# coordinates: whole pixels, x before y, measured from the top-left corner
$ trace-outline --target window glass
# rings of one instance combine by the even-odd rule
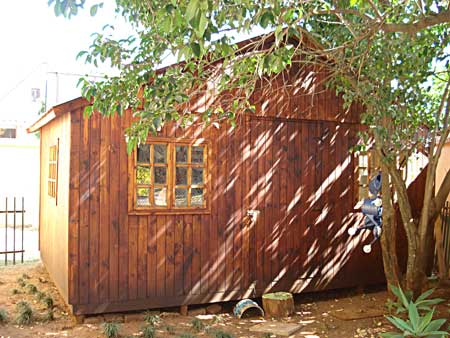
[[[137,156],[137,162],[140,163],[149,163],[150,161],[150,145],[148,144],[143,144],[145,145],[141,145],[138,147]]]
[[[204,159],[203,158],[204,151],[204,147],[200,146],[193,146],[192,149],[192,163],[203,163]]]
[[[192,191],[191,201],[191,205],[196,206],[202,206],[203,204],[203,189],[201,188],[193,188]]]
[[[150,184],[150,167],[148,167],[138,166],[136,172],[136,182],[139,184]]]
[[[175,191],[175,206],[179,207],[182,206],[187,206],[187,189],[183,188],[176,188]]]
[[[166,176],[167,171],[166,167],[154,167],[154,183],[157,184],[166,184],[167,178],[167,174]]]
[[[154,147],[154,163],[163,164],[165,164],[167,159],[166,150],[167,146],[163,144],[155,144]]]
[[[155,205],[158,206],[166,206],[167,204],[167,189],[165,188],[155,188],[154,191],[154,197]]]
[[[192,184],[196,185],[199,184],[203,184],[203,168],[192,168],[192,178],[191,180]]]
[[[205,156],[207,148],[205,145],[191,145],[187,143],[178,142],[170,143],[171,142],[163,143],[159,142],[140,145],[137,149],[136,163],[134,163],[135,177],[133,185],[135,199],[134,206],[140,208],[152,208],[177,209],[202,208],[206,207],[207,203],[205,199],[206,191],[206,187],[205,182],[207,175],[206,157]]]
[[[176,185],[187,185],[187,174],[188,168],[186,167],[177,167],[176,170]]]
[[[149,200],[149,188],[138,188],[137,191],[137,205],[140,206],[148,206],[150,205]]]
[[[186,164],[188,160],[188,146],[176,146],[176,163],[179,164]]]

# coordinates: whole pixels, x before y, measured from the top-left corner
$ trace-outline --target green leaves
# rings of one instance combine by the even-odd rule
[[[97,13],[98,9],[103,7],[103,3],[97,3],[99,4],[92,5],[90,9],[90,14],[91,16],[95,16]]]
[[[421,337],[440,338],[448,335],[448,332],[440,331],[440,329],[446,321],[445,319],[432,320],[434,313],[434,309],[429,309],[428,304],[436,304],[442,301],[441,299],[427,299],[434,290],[432,289],[425,292],[417,298],[415,302],[413,301],[411,296],[404,293],[402,289],[391,285],[390,287],[393,293],[396,295],[399,302],[397,306],[398,308],[397,313],[407,311],[408,316],[407,320],[394,316],[387,316],[386,319],[402,332],[401,334],[393,332],[383,333],[382,332],[381,337],[389,338],[406,337]],[[425,315],[421,317],[420,312],[426,312]]]

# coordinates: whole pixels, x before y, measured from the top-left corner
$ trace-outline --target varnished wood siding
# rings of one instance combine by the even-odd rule
[[[69,302],[76,313],[92,313],[211,302],[257,295],[270,290],[289,290],[296,292],[381,282],[383,278],[379,250],[375,249],[371,255],[363,255],[359,239],[349,239],[346,229],[358,221],[358,214],[353,211],[353,191],[354,163],[347,151],[356,141],[357,125],[331,122],[259,117],[240,122],[236,128],[223,124],[219,130],[214,127],[182,129],[167,125],[159,135],[166,137],[191,138],[203,137],[211,141],[211,214],[139,215],[128,212],[128,158],[123,132],[129,123],[129,117],[106,119],[96,114],[90,119],[83,119],[80,110],[71,113],[72,124],[69,265]],[[252,209],[261,211],[255,225],[246,223],[246,212]]]
[[[68,270],[68,228],[69,192],[70,134],[71,136],[70,115],[65,113],[48,124],[41,129],[41,151],[40,174],[40,249],[41,257],[54,282],[60,291],[64,299],[68,301],[68,279],[69,275]],[[50,147],[58,144],[59,139],[57,186],[57,200],[49,196],[47,180],[48,180]]]

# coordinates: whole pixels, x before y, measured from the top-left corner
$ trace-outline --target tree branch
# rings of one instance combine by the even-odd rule
[[[414,34],[424,29],[440,24],[446,23],[450,23],[450,10],[446,10],[437,14],[432,14],[424,17],[414,22],[410,23],[385,23],[381,25],[381,29],[385,32],[402,32],[412,34]]]

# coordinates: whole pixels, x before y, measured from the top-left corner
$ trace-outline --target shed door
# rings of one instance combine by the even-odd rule
[[[250,228],[250,238],[251,276],[256,283],[256,290],[266,289],[270,286],[288,288],[298,279],[305,279],[320,275],[324,247],[327,241],[327,235],[322,221],[323,197],[320,193],[322,180],[322,157],[324,144],[321,140],[323,125],[319,122],[306,122],[256,118],[252,118],[247,123],[247,136],[250,152],[247,166],[247,192],[249,210],[258,210],[256,223]]]

